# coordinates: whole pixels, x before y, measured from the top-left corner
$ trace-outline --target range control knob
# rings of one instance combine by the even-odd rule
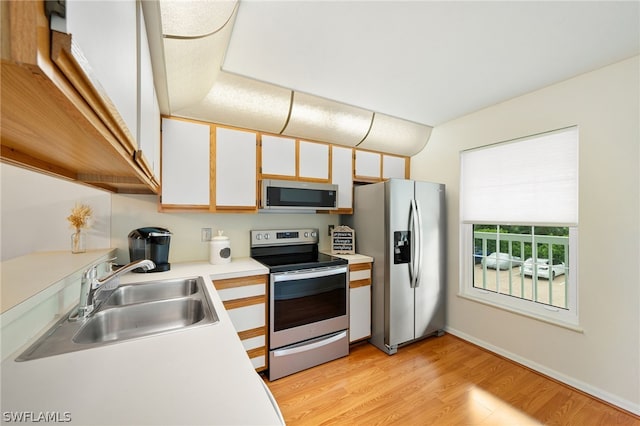
[[[315,238],[317,235],[317,234],[314,230],[312,233],[311,231],[311,236]]]
[[[308,238],[309,237],[309,233],[307,232],[305,232],[304,235],[305,238]]]
[[[266,233],[265,235],[264,233],[264,238],[268,240],[269,238],[270,240],[270,234]]]
[[[256,234],[255,238],[257,239],[255,240],[260,240],[262,239],[262,235],[260,234]]]

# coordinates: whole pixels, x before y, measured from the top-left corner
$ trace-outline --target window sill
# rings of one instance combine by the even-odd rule
[[[573,324],[535,314],[530,312],[526,312],[506,305],[494,302],[463,293],[458,293],[457,296],[464,299],[479,303],[495,308],[518,315],[552,325],[560,327],[579,333],[584,333],[584,329],[578,325]]]

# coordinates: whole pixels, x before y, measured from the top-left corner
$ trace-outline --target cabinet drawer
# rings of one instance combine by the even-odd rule
[[[265,347],[266,343],[264,334],[260,336],[258,336],[244,340],[242,340],[242,343],[244,347],[247,351],[258,348]]]
[[[266,367],[266,349],[263,348],[263,349],[260,354],[249,354],[250,360],[255,369],[258,371],[264,370]],[[255,356],[250,356],[253,355]]]
[[[354,288],[362,286],[371,285],[371,263],[360,263],[358,264],[352,264],[349,266],[350,274],[350,288]]]
[[[255,369],[259,371],[266,369],[266,360],[267,346],[266,331],[265,327],[259,327],[257,328],[244,331],[238,333],[246,352]]]
[[[267,368],[267,321],[266,317],[267,303],[267,275],[257,275],[251,276],[217,280],[212,282],[226,310],[247,354],[256,370],[261,371]]]
[[[266,317],[265,304],[263,303],[231,309],[226,309],[236,330],[239,333],[243,331],[266,326]]]
[[[266,293],[266,284],[259,284],[255,285],[239,287],[232,287],[226,289],[218,290],[218,294],[223,302],[228,301],[235,299],[239,299],[248,298],[255,296],[264,296]]]

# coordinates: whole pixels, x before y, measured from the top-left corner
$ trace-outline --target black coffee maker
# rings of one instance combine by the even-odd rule
[[[168,262],[170,241],[171,232],[165,228],[153,227],[147,227],[132,230],[128,236],[130,260],[131,262],[139,260],[149,259],[155,263],[156,267],[147,271],[141,268],[134,269],[133,272],[161,272],[170,270],[170,263]]]

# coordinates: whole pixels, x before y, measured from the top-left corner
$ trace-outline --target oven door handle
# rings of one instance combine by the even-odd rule
[[[346,266],[335,267],[317,268],[277,273],[272,274],[274,282],[278,282],[287,281],[307,279],[322,277],[347,273],[348,268]]]
[[[277,357],[284,356],[304,352],[318,348],[338,341],[347,337],[347,331],[345,330],[330,337],[316,340],[311,343],[306,344],[298,345],[294,347],[272,351],[273,356]]]

